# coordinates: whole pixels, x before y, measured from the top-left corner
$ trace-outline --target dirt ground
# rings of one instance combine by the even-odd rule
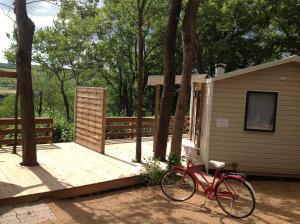
[[[205,200],[202,194],[197,194],[191,199],[185,202],[174,202],[167,199],[162,193],[159,187],[131,188],[95,195],[70,199],[45,201],[31,204],[32,208],[37,205],[35,215],[37,216],[40,211],[44,211],[40,216],[43,224],[62,223],[82,223],[86,224],[119,223],[194,223],[264,223],[270,224],[295,223],[300,223],[300,182],[274,181],[250,181],[254,187],[256,194],[257,204],[256,209],[252,215],[246,219],[238,220],[227,217],[218,206],[216,201],[209,201],[204,208],[200,206]],[[17,223],[39,223],[32,213],[27,212],[31,217],[31,221],[22,220],[19,216]],[[11,208],[16,210],[22,208],[22,205],[17,208]],[[42,202],[43,209],[39,208]],[[5,219],[2,219],[3,223],[5,223]],[[10,220],[10,224],[15,223]],[[2,213],[0,216],[6,214]]]

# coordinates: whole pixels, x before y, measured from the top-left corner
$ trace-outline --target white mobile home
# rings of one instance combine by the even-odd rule
[[[228,167],[249,173],[267,175],[294,176],[300,176],[300,56],[292,56],[284,59],[226,73],[220,73],[216,68],[216,74],[214,78],[203,79],[203,74],[192,80],[199,80],[192,83],[191,108],[190,112],[191,120],[190,138],[200,150],[201,156],[209,169],[209,160],[216,160],[225,161]]]

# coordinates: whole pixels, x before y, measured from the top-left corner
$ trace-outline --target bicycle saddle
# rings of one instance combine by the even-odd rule
[[[211,160],[208,162],[216,168],[219,168],[220,169],[225,167],[225,162],[216,161],[212,160]]]

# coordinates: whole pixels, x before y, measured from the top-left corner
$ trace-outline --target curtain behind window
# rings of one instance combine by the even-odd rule
[[[248,97],[248,108],[246,128],[249,129],[273,130],[274,122],[275,111],[276,95],[274,94],[264,93],[248,92],[249,96]]]

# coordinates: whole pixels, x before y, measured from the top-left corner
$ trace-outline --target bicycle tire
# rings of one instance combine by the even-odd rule
[[[194,194],[196,190],[196,185],[195,181],[191,175],[183,171],[171,169],[172,170],[169,170],[162,176],[160,184],[163,193],[169,198],[175,201],[184,201],[190,199]]]
[[[227,178],[222,180],[218,183],[217,184],[215,192],[216,198],[219,205],[224,212],[230,216],[236,218],[245,218],[251,215],[253,212],[256,206],[255,195],[254,191],[251,185],[246,181],[242,181],[238,179],[232,178]],[[241,212],[242,204],[248,204],[249,206],[245,211],[244,213],[237,213],[233,212],[233,203],[238,206],[236,206],[235,211],[237,211]],[[237,193],[233,195],[235,196],[230,195],[231,194],[230,190],[227,189],[231,188],[236,188],[233,190]],[[231,205],[230,204],[231,209],[228,209],[226,203],[228,203],[228,201]],[[237,184],[241,187],[240,189],[236,189]],[[239,190],[243,190],[243,195],[239,192],[242,192]],[[237,204],[238,199],[240,204],[241,205],[237,205]],[[230,199],[231,196],[231,201],[227,199]],[[228,196],[229,193],[230,196]],[[228,185],[227,187],[225,186]]]

